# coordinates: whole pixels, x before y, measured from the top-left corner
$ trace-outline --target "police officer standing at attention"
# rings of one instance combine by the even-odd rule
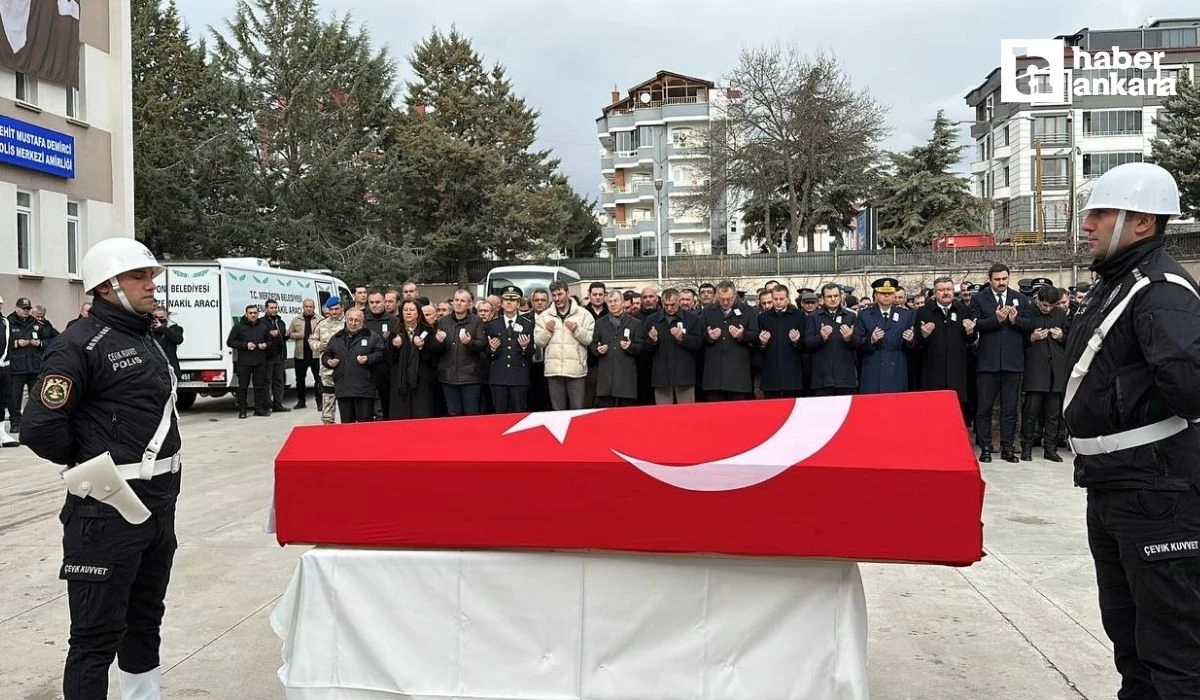
[[[82,260],[84,289],[93,293],[92,313],[67,329],[48,348],[28,405],[22,442],[39,456],[62,466],[68,496],[59,517],[64,529],[60,578],[66,580],[71,621],[63,681],[64,700],[102,700],[107,697],[109,666],[117,658],[124,700],[157,700],[160,696],[160,632],[165,596],[177,543],[174,529],[175,507],[180,487],[180,436],[175,405],[175,378],[165,354],[152,335],[155,277],[164,271],[147,248],[131,238],[109,238],[94,245]]]
[[[1167,219],[1181,213],[1178,186],[1167,170],[1149,163],[1128,163],[1109,170],[1096,181],[1086,206],[1083,226],[1093,258],[1091,268],[1099,277],[1073,321],[1067,340],[1067,365],[1072,368],[1064,398],[1064,412],[1075,456],[1074,483],[1087,489],[1088,542],[1095,562],[1102,624],[1113,643],[1115,664],[1122,677],[1121,699],[1200,699],[1200,424],[1200,301],[1196,283],[1163,248]]]

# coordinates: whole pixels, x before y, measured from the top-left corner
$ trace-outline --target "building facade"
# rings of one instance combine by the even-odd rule
[[[100,239],[134,234],[130,0],[19,0],[0,4],[5,31],[0,34],[0,292],[8,314],[19,296],[48,308],[47,318],[60,330],[74,316],[85,299],[80,276],[83,252]]]
[[[964,98],[976,114],[970,131],[975,143],[970,175],[976,195],[992,199],[993,230],[998,241],[1079,241],[1080,207],[1085,203],[1090,182],[1114,166],[1147,158],[1157,133],[1156,121],[1164,116],[1162,94],[1121,94],[1113,78],[1176,78],[1184,74],[1195,82],[1200,62],[1200,18],[1149,20],[1140,27],[1108,30],[1083,29],[1073,34],[1053,37],[1064,44],[1065,105],[1043,105],[1001,101],[1002,70],[998,67]],[[1162,52],[1163,59],[1157,69],[1075,67],[1074,52],[1111,52],[1114,46],[1127,53]],[[1023,93],[1047,93],[1048,77],[1038,75],[1031,86],[1029,77],[1017,83]],[[1075,95],[1072,86],[1077,79],[1087,79],[1104,94]],[[1030,65],[1046,65],[1039,58],[1022,56],[1015,61],[1018,72]]]
[[[630,89],[624,97],[615,89],[597,122],[602,174],[601,195],[603,237],[608,253],[623,257],[657,256],[661,240],[662,255],[700,255],[741,252],[741,203],[736,196],[723,195],[715,208],[707,209],[698,204],[708,186],[706,167],[708,157],[701,144],[702,135],[728,98],[728,91],[707,80],[661,70],[655,76]]]

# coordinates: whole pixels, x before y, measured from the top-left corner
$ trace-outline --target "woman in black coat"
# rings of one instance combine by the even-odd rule
[[[393,360],[389,419],[427,418],[435,415],[435,398],[439,388],[437,380],[437,359],[431,350],[429,342],[435,331],[423,316],[415,300],[406,300],[401,303],[399,311],[401,319],[400,329],[391,341]]]

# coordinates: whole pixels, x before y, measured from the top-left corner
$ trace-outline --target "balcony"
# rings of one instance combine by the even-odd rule
[[[1067,189],[1069,185],[1069,181],[1067,175],[1046,175],[1044,174],[1041,179],[1043,189]],[[1031,184],[1036,190],[1037,184],[1037,178],[1035,173]]]
[[[974,160],[971,165],[971,174],[980,174],[988,170],[990,164],[990,160]]]
[[[608,156],[601,156],[601,172],[610,172],[615,169],[614,158],[610,155]]]
[[[1065,147],[1070,145],[1070,139],[1068,133],[1047,133],[1049,134],[1034,135],[1031,142],[1031,148],[1039,144],[1044,148],[1049,147]]]
[[[681,145],[674,143],[668,144],[667,153],[669,159],[703,158],[707,157],[708,153],[707,149],[691,145]]]
[[[703,193],[710,182],[706,179],[695,178],[691,179],[667,182],[666,190],[669,196],[695,196]]]
[[[618,130],[623,126],[626,130],[630,127],[634,126],[634,115],[630,112],[621,112],[613,111],[605,118],[597,119],[598,133],[607,134],[611,131]]]
[[[615,168],[626,168],[638,166],[639,154],[639,150],[631,150],[629,151],[617,151],[613,152],[613,163]]]
[[[993,154],[995,159],[1008,159],[1012,154],[1012,146],[1009,145],[996,147]]]
[[[668,233],[677,234],[689,233],[693,234],[700,233],[707,234],[711,233],[711,220],[707,217],[688,217],[686,216],[678,218],[667,218]]]

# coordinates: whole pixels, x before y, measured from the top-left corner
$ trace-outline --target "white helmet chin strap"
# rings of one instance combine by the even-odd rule
[[[108,280],[112,288],[117,295],[124,308],[131,313],[136,314],[138,313],[133,308],[126,295],[120,285],[116,276],[114,276]],[[1121,216],[1123,217],[1124,213],[1122,211]]]
[[[1118,245],[1123,234],[1123,230],[1126,222],[1126,218],[1127,210],[1121,209],[1118,213],[1114,228],[1109,240],[1107,250],[1104,257],[1109,259],[1115,253]]]

